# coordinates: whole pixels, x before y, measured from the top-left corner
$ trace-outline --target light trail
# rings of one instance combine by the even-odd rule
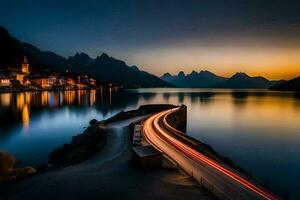
[[[216,170],[227,177],[233,180],[237,183],[251,190],[251,191],[268,200],[278,200],[278,198],[261,188],[248,181],[234,172],[229,170],[222,166],[218,163],[199,152],[190,147],[189,146],[173,137],[166,131],[161,127],[160,123],[163,117],[163,123],[167,125],[165,126],[172,127],[168,130],[173,130],[174,128],[169,125],[166,121],[166,116],[174,111],[173,109],[161,112],[152,116],[145,121],[143,126],[144,134],[147,140],[162,151],[168,154],[167,149],[163,149],[164,145],[161,141],[165,141],[179,151],[186,155],[190,158],[198,162],[206,163],[206,166],[212,168]],[[177,134],[179,131],[175,129]],[[170,155],[171,153],[168,155],[173,159]]]

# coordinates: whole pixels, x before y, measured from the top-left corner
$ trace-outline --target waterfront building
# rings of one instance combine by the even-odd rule
[[[91,78],[87,75],[83,74],[84,75],[79,75],[77,78],[77,83],[86,84],[84,85],[91,86],[95,86],[96,82],[97,81],[93,78]]]
[[[79,89],[87,89],[87,85],[80,83],[76,83],[76,88]]]
[[[7,76],[0,74],[0,87],[10,87],[11,85],[11,78]]]
[[[14,74],[15,78],[15,80],[19,81],[21,85],[29,85],[30,83],[29,79],[28,78],[29,74],[30,76],[29,65],[29,64],[27,60],[27,58],[25,55],[23,61],[21,65],[21,69],[19,70],[15,70]]]
[[[21,71],[18,71],[18,69],[15,73],[15,80],[19,81],[21,85],[22,84],[23,85],[25,81],[25,76],[27,76],[27,74]]]
[[[70,78],[67,78],[67,84],[71,86],[74,86],[75,84],[75,83],[74,79]]]
[[[45,75],[39,75],[41,76],[32,77],[31,80],[33,84],[41,88],[45,89],[49,89],[53,86],[49,83],[51,83],[51,81],[49,81],[49,76]]]
[[[95,86],[96,84],[96,79],[92,78],[90,78],[90,84],[91,86]]]
[[[28,57],[24,56],[23,62],[21,66],[21,72],[23,72],[25,74],[29,75],[30,73],[29,68],[29,64],[27,60],[27,58]]]
[[[57,85],[57,83],[58,81],[56,76],[54,75],[50,75],[48,79],[50,87],[51,86]]]
[[[64,86],[66,82],[65,77],[63,76],[59,76],[57,81],[59,86]]]

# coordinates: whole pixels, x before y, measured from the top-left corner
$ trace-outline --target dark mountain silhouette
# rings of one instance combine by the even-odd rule
[[[131,68],[137,71],[140,71],[138,67],[134,65],[135,66],[131,66]]]
[[[45,63],[47,67],[52,69],[56,71],[63,72],[71,67],[73,67],[72,66],[68,59],[67,59],[52,52],[46,51],[42,51],[40,50],[36,47],[30,44],[26,43],[22,43],[22,48],[28,53],[26,54],[30,54],[29,59],[34,58],[36,58]],[[42,67],[44,66],[40,66],[38,67]]]
[[[97,57],[91,64],[84,68],[83,72],[87,73],[92,74],[98,79],[102,80],[106,82],[112,82],[116,84],[120,84],[129,87],[163,87],[172,86],[164,81],[153,75],[143,71],[141,71],[135,66],[131,67],[127,65],[124,61],[118,60],[103,53],[102,55]]]
[[[20,65],[23,60],[23,56],[26,55],[29,59],[30,57],[31,67],[31,71],[37,71],[42,69],[42,67],[48,67],[48,65],[40,59],[34,56],[24,48],[23,43],[10,36],[9,32],[4,28],[0,26],[0,69],[11,67],[11,68],[15,68],[20,67]]]
[[[52,52],[43,51],[32,45],[27,43],[23,43],[12,37],[6,29],[0,26],[0,69],[11,67],[14,68],[19,68],[24,56],[26,55],[30,63],[30,70],[33,72],[38,72],[47,69],[51,69],[60,72],[67,70],[71,72],[83,73],[83,72],[93,76],[100,80],[114,84],[121,84],[127,87],[163,87],[170,86],[170,84],[149,73],[139,70],[136,66],[130,67],[125,62],[112,58],[105,54],[103,54],[94,60],[84,53],[78,53],[68,59],[67,59]]]
[[[227,78],[221,77],[214,74],[208,71],[201,71],[199,72],[193,71],[189,74],[185,75],[184,72],[180,71],[177,75],[172,76],[171,74],[167,73],[165,73],[162,77],[161,75],[161,79],[174,85],[178,87],[197,87],[208,88],[227,80]]]
[[[161,79],[174,85],[178,87],[189,87],[212,88],[222,88],[245,89],[266,89],[271,87],[277,84],[284,82],[285,81],[271,81],[261,76],[255,77],[251,77],[244,73],[235,73],[232,77],[228,78],[218,76],[208,71],[201,71],[199,72],[193,71],[189,74],[185,75],[181,70],[177,75],[172,75],[169,73],[165,73],[161,78]]]
[[[10,67],[15,68],[19,68],[25,54],[30,62],[30,70],[33,72],[41,71],[46,69],[50,69],[58,71],[65,71],[71,65],[67,59],[52,52],[42,51],[36,47],[30,44],[21,42],[18,40],[10,36],[10,35],[6,29],[0,26],[0,69]]]
[[[269,89],[271,90],[288,91],[300,91],[300,76],[298,77],[293,79],[276,85],[273,86]]]
[[[251,77],[244,73],[239,72],[239,73],[234,74],[232,77],[225,81],[219,84],[215,85],[215,87],[220,88],[227,88],[246,89],[266,89],[272,87],[272,86],[283,82],[284,81],[271,81],[261,76],[255,77]]]
[[[72,67],[72,70],[79,71],[79,72],[85,67],[91,64],[94,60],[93,58],[92,58],[88,55],[84,53],[77,53],[73,56],[70,56],[68,59]]]

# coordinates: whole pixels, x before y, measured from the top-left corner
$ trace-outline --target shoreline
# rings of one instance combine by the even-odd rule
[[[127,199],[139,199],[142,197],[148,199],[174,199],[183,200],[187,198],[192,200],[196,199],[211,200],[215,199],[211,193],[201,187],[188,176],[181,173],[176,169],[172,168],[161,168],[149,171],[144,171],[133,164],[131,160],[132,130],[133,124],[143,119],[148,116],[146,111],[150,109],[154,105],[150,105],[134,111],[120,113],[108,121],[107,126],[107,142],[103,149],[94,156],[89,159],[76,164],[64,167],[54,167],[50,169],[25,178],[10,181],[1,184],[0,191],[0,198],[11,200],[17,200],[21,199],[25,196],[31,199],[42,199],[49,200],[55,198],[80,200],[88,197],[92,199],[118,199],[121,195]],[[137,117],[137,113],[144,114]],[[153,195],[154,190],[158,191]]]
[[[12,93],[29,92],[34,92],[51,91],[73,91],[90,90],[102,90],[100,89],[102,88],[93,88],[77,89],[68,89],[59,88],[55,89],[14,89],[4,90],[0,89],[0,94],[3,93]],[[104,87],[102,89],[106,90],[107,89],[109,89]]]
[[[33,177],[46,175],[50,173],[62,170],[67,171],[80,166],[84,166],[97,160],[99,154],[103,156],[107,150],[103,150],[108,148],[107,139],[110,134],[111,138],[112,130],[108,127],[112,124],[117,124],[140,117],[146,118],[150,115],[168,109],[178,107],[170,104],[141,105],[138,109],[126,111],[122,111],[106,120],[98,121],[95,118],[88,123],[90,124],[82,133],[72,137],[72,141],[68,144],[64,144],[50,153],[48,163],[32,167],[34,171],[13,176],[0,181],[1,185],[6,183],[13,184],[23,180],[29,180]],[[257,180],[245,170],[228,158],[223,156],[216,151],[211,146],[185,134],[183,135],[176,135],[179,139],[192,146],[196,150],[203,153],[207,156],[228,166],[240,172],[246,176],[265,186],[266,185]],[[133,123],[131,123],[125,128],[129,129],[129,135],[126,137],[132,137],[133,133]],[[113,140],[118,143],[118,138]],[[128,140],[131,142],[132,138]],[[108,159],[114,159],[112,158],[107,158]]]
[[[100,121],[94,119],[89,122],[90,125],[81,133],[72,137],[71,143],[66,143],[55,149],[48,155],[48,162],[36,165],[32,165],[19,167],[13,167],[14,173],[1,177],[0,182],[4,182],[12,180],[16,180],[25,178],[34,174],[38,174],[49,171],[73,165],[79,164],[91,158],[97,154],[105,146],[106,142],[106,133],[107,135],[106,126],[108,124],[127,120],[132,118],[149,114],[173,107],[173,105],[165,104],[150,104],[146,105],[141,105],[137,110],[122,111],[111,117],[107,119]]]
[[[49,164],[55,167],[69,166],[75,164],[85,161],[92,157],[100,151],[106,143],[107,128],[107,124],[112,123],[118,122],[146,115],[160,111],[166,109],[173,107],[173,105],[163,104],[159,105],[144,105],[135,110],[125,111],[127,112],[122,111],[115,115],[105,120],[99,121],[95,119],[90,121],[90,126],[82,133],[78,135],[72,137],[72,141],[68,144],[65,144],[57,149],[56,149],[50,153],[49,158],[48,164]]]
[[[81,133],[72,137],[71,143],[66,143],[57,148],[52,151],[49,155],[48,163],[43,163],[38,165],[19,168],[17,169],[23,169],[27,167],[31,167],[35,170],[34,173],[30,173],[27,175],[37,174],[57,169],[75,165],[82,163],[90,159],[98,153],[101,152],[102,148],[106,145],[107,129],[107,125],[111,123],[115,123],[126,120],[141,116],[146,115],[152,114],[166,109],[176,107],[176,106],[168,104],[150,104],[146,105],[141,105],[137,110],[122,111],[111,117],[107,119],[100,121],[94,119],[89,122],[90,125]],[[220,161],[252,178],[253,178],[247,171],[237,165],[230,159],[221,155],[217,152],[211,146],[200,141],[188,135],[182,136],[177,136],[189,143],[198,151],[206,151],[206,155],[213,155],[215,159]],[[13,179],[19,179],[18,175],[14,175]],[[20,178],[25,177],[22,174]],[[7,179],[9,180],[12,178],[8,177]]]

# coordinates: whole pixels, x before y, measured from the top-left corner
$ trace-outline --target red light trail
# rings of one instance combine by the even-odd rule
[[[163,148],[164,145],[161,142],[162,140],[168,143],[181,152],[190,158],[196,161],[200,162],[205,163],[207,167],[211,167],[221,173],[257,194],[265,199],[270,200],[278,200],[278,198],[261,188],[248,181],[244,178],[234,172],[227,169],[215,161],[209,158],[180,141],[173,137],[166,131],[161,127],[160,123],[163,118],[163,123],[170,127],[172,131],[174,128],[167,124],[166,120],[166,116],[175,109],[170,110],[161,112],[148,118],[144,123],[144,127],[143,128],[146,139],[152,144],[158,148],[172,158],[172,153],[164,152],[168,150]],[[177,133],[181,131],[175,129]],[[156,131],[159,133],[154,133]],[[176,157],[175,160],[176,162]]]

